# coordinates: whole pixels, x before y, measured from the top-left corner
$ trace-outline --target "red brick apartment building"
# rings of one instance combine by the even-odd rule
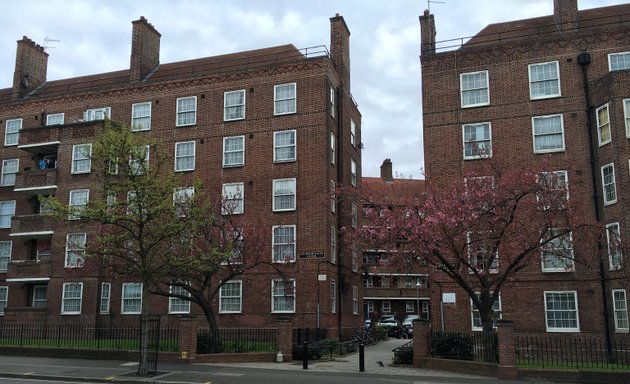
[[[395,314],[400,321],[407,315],[416,314],[423,319],[429,319],[430,296],[427,264],[411,263],[405,263],[395,253],[395,249],[368,249],[363,251],[363,266],[365,275],[363,281],[363,308],[365,317],[374,320],[385,314]],[[421,200],[424,192],[425,180],[397,178],[393,177],[391,159],[385,159],[380,169],[382,177],[363,177],[363,187],[367,195],[374,199],[368,204],[379,204],[383,210],[389,207],[403,206]]]
[[[87,261],[83,267],[74,266],[70,256],[80,254],[82,249],[67,249],[68,239],[87,241],[99,231],[73,222],[58,223],[41,214],[36,195],[56,195],[64,202],[98,196],[99,181],[90,163],[89,149],[104,118],[134,127],[138,135],[161,139],[171,151],[175,172],[183,172],[186,181],[197,175],[219,200],[230,188],[238,187],[242,192],[242,214],[271,223],[268,256],[273,262],[275,245],[285,245],[293,250],[286,270],[290,287],[273,272],[252,274],[230,284],[216,304],[220,327],[272,326],[279,320],[291,322],[294,327],[328,328],[331,336],[361,325],[359,294],[362,282],[357,260],[339,242],[340,229],[351,221],[351,202],[329,204],[331,187],[361,186],[361,116],[351,95],[350,82],[349,31],[342,16],[332,17],[330,51],[323,46],[301,49],[288,45],[165,64],[159,62],[160,33],[143,17],[133,22],[130,69],[54,81],[46,81],[48,53],[26,37],[17,42],[16,64],[12,87],[0,89],[0,118],[4,139],[1,149],[2,167],[0,194],[0,308],[4,322],[42,323],[63,322],[92,324],[129,322],[137,314],[140,286],[131,280],[109,280]],[[202,312],[181,300],[152,297],[151,309],[167,322],[182,314]],[[288,195],[290,204],[278,208],[272,202],[279,195]],[[224,297],[237,304],[224,311],[221,302]],[[49,162],[40,170],[39,161]]]
[[[437,42],[435,16],[427,12],[420,17],[424,139],[427,180],[444,187],[479,169],[488,157],[506,167],[518,167],[522,164],[535,164],[548,157],[549,164],[568,187],[570,199],[578,199],[587,216],[605,225],[607,238],[620,235],[623,253],[611,252],[600,270],[577,264],[569,269],[559,269],[541,262],[535,263],[516,275],[504,288],[495,308],[521,332],[628,333],[627,276],[616,270],[616,264],[630,253],[627,246],[630,240],[630,202],[624,193],[630,189],[630,4],[578,10],[577,0],[554,0],[554,15],[488,25],[473,37]],[[444,324],[447,330],[480,329],[468,296],[447,281],[439,281],[433,287],[433,314],[443,310],[443,316],[433,316],[434,327]],[[487,156],[479,157],[475,148],[487,148]],[[602,252],[609,250],[604,236]]]

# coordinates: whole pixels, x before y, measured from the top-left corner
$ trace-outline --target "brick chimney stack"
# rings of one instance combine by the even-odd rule
[[[392,163],[391,159],[385,159],[382,164],[380,168],[381,178],[386,182],[392,182],[393,180]]]
[[[330,18],[331,26],[331,38],[330,49],[331,58],[340,74],[344,85],[347,92],[350,92],[350,51],[349,42],[350,32],[343,17],[338,14],[334,17]]]
[[[147,20],[143,15],[139,20],[132,21],[133,26],[132,33],[132,45],[130,65],[130,81],[137,82],[144,80],[150,73],[158,67],[159,63],[160,40],[161,35]]]
[[[25,36],[22,39],[17,41],[16,59],[15,68],[12,91],[12,98],[16,99],[27,95],[46,81],[48,56],[43,47],[37,44]]]
[[[435,53],[436,49],[435,44],[436,31],[434,17],[429,11],[430,10],[425,10],[423,16],[419,16],[421,31],[421,55],[426,54],[431,54]]]
[[[554,0],[554,17],[558,30],[562,32],[574,30],[578,28],[578,0]]]

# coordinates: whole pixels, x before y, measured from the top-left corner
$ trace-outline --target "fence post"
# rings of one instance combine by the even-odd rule
[[[416,319],[412,321],[413,327],[413,367],[423,367],[430,356],[430,348],[429,344],[430,340],[430,331],[431,329],[429,320],[421,319]]]
[[[498,377],[504,379],[518,379],[518,371],[516,367],[516,356],[513,331],[513,322],[509,320],[498,320],[496,321],[498,337],[498,360],[499,362]]]
[[[283,355],[283,361],[288,362],[292,361],[293,334],[293,330],[291,322],[287,321],[282,321],[278,320],[278,327],[276,336],[277,338],[276,342],[278,351],[281,351]]]
[[[179,344],[178,349],[180,353],[180,358],[185,360],[194,361],[196,356],[197,339],[198,327],[197,316],[191,315],[186,315],[179,318],[180,323],[179,328]]]

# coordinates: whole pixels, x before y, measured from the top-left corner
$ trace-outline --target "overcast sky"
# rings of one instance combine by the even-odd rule
[[[401,177],[423,178],[422,121],[419,52],[419,17],[427,7],[427,1],[397,0],[116,0],[109,1],[66,0],[23,0],[19,1],[3,1],[0,16],[0,88],[11,88],[15,62],[16,41],[25,35],[43,46],[45,37],[61,42],[49,41],[48,81],[129,68],[131,44],[131,21],[144,15],[162,35],[160,61],[165,63],[292,43],[299,48],[330,44],[330,18],[337,13],[343,16],[351,32],[351,90],[362,114],[363,176],[379,176],[379,168],[384,158],[392,158],[394,173]],[[435,17],[438,41],[474,35],[488,24],[553,14],[553,0],[443,0],[430,3],[431,12]],[[579,8],[583,9],[625,3],[629,0],[578,0]]]

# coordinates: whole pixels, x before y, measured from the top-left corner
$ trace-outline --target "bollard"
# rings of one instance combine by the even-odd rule
[[[359,368],[360,372],[364,372],[365,370],[365,362],[364,345],[365,344],[361,343],[359,345]]]
[[[308,369],[308,360],[309,356],[308,347],[308,343],[309,342],[305,341],[303,343],[303,369]]]

